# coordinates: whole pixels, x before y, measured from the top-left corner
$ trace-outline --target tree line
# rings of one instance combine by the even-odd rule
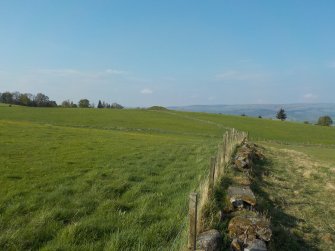
[[[3,92],[5,93],[0,93],[0,103],[4,103],[9,104],[26,106],[37,107],[57,107],[57,103],[54,101],[49,99],[49,97],[44,94],[40,93],[38,93],[35,95],[29,93],[11,92]]]
[[[121,105],[117,103],[114,103],[110,104],[104,101],[100,102],[102,101],[100,99],[97,106],[97,108],[108,108],[117,109],[121,109],[125,108]]]
[[[68,100],[64,100],[59,106],[56,101],[50,100],[48,96],[42,93],[37,93],[36,95],[28,93],[12,92],[4,92],[0,94],[0,103],[3,103],[11,105],[17,105],[35,107],[53,107],[76,108],[95,108],[94,102],[93,104],[87,99],[82,99],[77,103],[73,103],[75,102]],[[100,99],[97,108],[123,109],[124,107],[118,103],[114,103],[110,104],[106,102],[101,102]]]

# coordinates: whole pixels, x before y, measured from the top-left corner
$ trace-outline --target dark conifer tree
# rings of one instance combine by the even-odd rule
[[[97,108],[103,108],[101,101],[102,100],[99,100]]]
[[[277,113],[276,118],[282,120],[282,121],[286,120],[287,116],[285,111],[282,107]]]

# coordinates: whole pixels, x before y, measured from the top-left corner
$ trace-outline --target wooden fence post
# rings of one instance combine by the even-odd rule
[[[214,187],[215,172],[216,164],[216,159],[215,157],[211,157],[210,169],[209,184],[209,191],[212,192]]]
[[[224,154],[223,144],[220,144],[220,148],[219,149],[217,162],[218,170],[217,172],[219,177],[223,175],[224,171],[224,158],[223,154]]]
[[[215,178],[214,180],[218,180],[216,179],[218,178],[222,175],[221,170],[221,153],[222,145],[220,144],[218,144],[218,149],[217,154],[216,161],[215,176],[214,174]]]
[[[188,245],[188,249],[191,251],[195,251],[196,249],[196,241],[197,221],[197,200],[198,194],[196,193],[191,193],[189,197],[189,228]]]
[[[228,137],[228,132],[226,132],[224,136],[223,148],[224,154],[224,166],[226,163],[226,158],[227,160],[226,155],[228,151],[227,150],[227,143],[228,139],[227,135]]]
[[[225,149],[224,144],[226,143],[223,143],[221,154],[220,162],[220,166],[221,172],[220,170],[221,175],[224,174],[225,162]]]

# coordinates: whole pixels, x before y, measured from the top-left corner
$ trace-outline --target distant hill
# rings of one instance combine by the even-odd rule
[[[211,113],[218,113],[235,115],[239,115],[244,114],[248,116],[255,116],[253,117],[261,116],[265,118],[274,118],[277,111],[282,107],[286,112],[288,116],[288,120],[297,121],[303,121],[316,122],[319,117],[323,115],[328,115],[332,117],[335,122],[335,103],[333,104],[330,103],[326,104],[321,103],[317,104],[303,104],[261,104],[239,105],[197,105],[173,107],[167,107],[170,109],[182,111],[206,112]]]
[[[147,110],[169,110],[167,108],[160,106],[154,106],[147,108]]]

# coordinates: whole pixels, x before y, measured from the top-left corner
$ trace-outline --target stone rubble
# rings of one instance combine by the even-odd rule
[[[197,250],[212,251],[220,251],[221,247],[222,237],[219,231],[213,229],[202,233],[197,236]]]
[[[241,243],[243,243],[243,245],[247,245],[248,243],[253,242],[256,238],[265,241],[270,241],[272,234],[271,228],[270,227],[270,223],[268,219],[256,212],[247,210],[242,210],[239,214],[235,214],[236,216],[231,219],[228,226],[229,237],[233,239],[235,238]]]
[[[228,187],[227,198],[231,205],[232,211],[230,211],[229,216],[230,220],[228,224],[228,235],[232,240],[230,248],[233,251],[267,251],[267,244],[271,239],[272,233],[270,225],[270,220],[265,217],[254,210],[256,203],[256,198],[249,186],[251,181],[247,175],[251,171],[255,161],[263,159],[264,157],[255,144],[250,143],[244,140],[242,144],[237,150],[235,157],[233,159],[233,168],[243,172],[242,177],[237,177],[238,185]],[[221,247],[222,237],[217,230],[209,230],[199,235],[197,239],[197,250],[213,251],[220,250]],[[221,211],[221,220],[226,217],[222,217],[223,213]]]
[[[254,194],[251,190],[249,186],[238,186],[240,187],[234,186],[230,186],[228,189],[228,198],[233,207],[238,209],[247,208],[250,206],[254,207],[256,204],[256,199]]]
[[[245,246],[244,251],[267,251],[266,243],[264,241],[257,239],[256,239],[246,247]]]

